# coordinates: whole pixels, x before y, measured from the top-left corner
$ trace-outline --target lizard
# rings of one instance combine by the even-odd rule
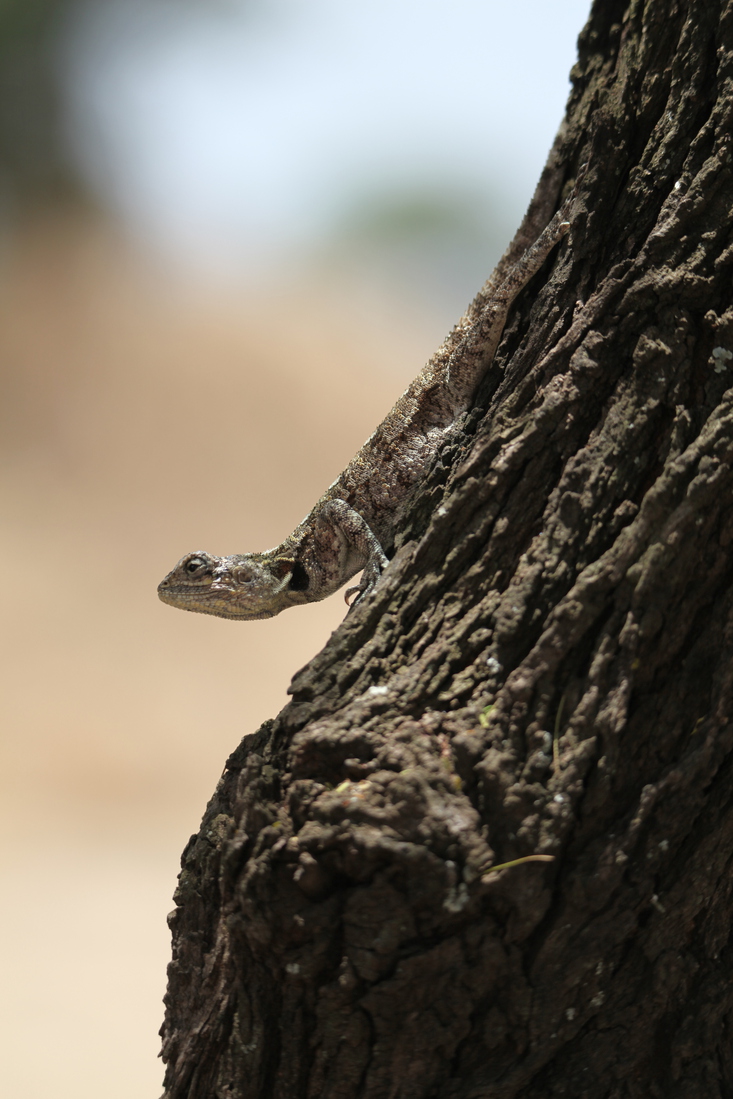
[[[158,585],[158,596],[165,603],[181,609],[237,620],[270,618],[289,607],[326,598],[363,569],[359,584],[346,590],[346,600],[352,607],[372,592],[388,562],[384,547],[391,548],[400,513],[457,418],[469,408],[481,378],[493,360],[514,301],[569,229],[569,198],[533,243],[509,266],[512,246],[458,324],[337,479],[329,487],[298,526],[280,545],[267,551],[217,556],[200,550],[186,554]]]

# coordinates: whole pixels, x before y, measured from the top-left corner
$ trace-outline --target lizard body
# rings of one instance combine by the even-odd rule
[[[464,317],[352,460],[299,525],[280,545],[268,551],[218,557],[199,550],[186,555],[157,587],[160,600],[178,608],[233,619],[257,619],[271,617],[290,606],[325,599],[363,568],[359,586],[346,591],[360,599],[373,589],[388,561],[383,548],[392,546],[398,513],[427,469],[443,438],[461,413],[468,409],[483,374],[494,358],[513,302],[567,231],[568,200],[536,240],[505,273],[501,264]]]

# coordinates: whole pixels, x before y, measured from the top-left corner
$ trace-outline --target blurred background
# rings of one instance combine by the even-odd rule
[[[4,560],[1,724],[2,776],[1,1036],[4,1091],[18,1099],[156,1099],[163,1077],[157,1054],[169,943],[166,921],[182,848],[197,825],[229,751],[284,704],[291,675],[320,649],[345,612],[342,596],[247,625],[178,612],[157,602],[155,586],[183,553],[197,548],[219,553],[268,548],[290,532],[377,424],[482,284],[521,219],[563,112],[577,39],[589,0],[376,0],[360,5],[328,0],[0,0],[0,486]]]

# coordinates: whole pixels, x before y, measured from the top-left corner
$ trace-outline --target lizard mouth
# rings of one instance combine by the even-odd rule
[[[178,609],[236,620],[254,620],[272,617],[274,612],[258,609],[239,609],[222,597],[234,590],[231,586],[221,585],[215,591],[213,585],[200,589],[183,586],[175,587],[165,586],[163,582],[158,588],[158,594],[161,601]]]

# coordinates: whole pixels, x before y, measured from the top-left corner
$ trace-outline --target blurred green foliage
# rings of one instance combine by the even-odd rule
[[[60,99],[54,61],[54,42],[71,0],[0,0],[0,202],[7,213],[81,193],[81,187],[65,157],[60,129]]]
[[[373,239],[386,239],[423,237],[427,234],[446,233],[475,232],[480,227],[475,204],[467,197],[436,192],[389,196],[366,202],[352,216],[347,229],[354,233]]]
[[[5,48],[9,42],[36,37],[42,34],[53,18],[58,9],[65,5],[57,0],[0,0],[0,41]]]

